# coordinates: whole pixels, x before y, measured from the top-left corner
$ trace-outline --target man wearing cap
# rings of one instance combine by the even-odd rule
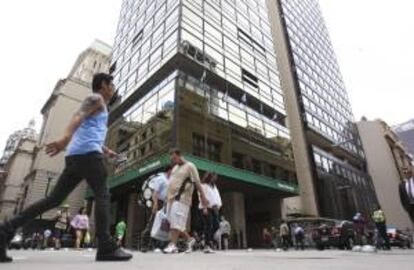
[[[65,167],[52,192],[45,198],[31,205],[23,211],[10,219],[0,224],[0,262],[11,262],[13,258],[7,257],[6,250],[16,230],[43,213],[60,205],[69,194],[85,179],[94,194],[95,204],[95,213],[96,235],[98,242],[96,261],[124,261],[132,259],[132,255],[127,253],[117,246],[116,242],[111,238],[109,229],[110,221],[110,194],[106,180],[107,172],[104,163],[104,156],[115,158],[118,154],[104,146],[107,130],[108,113],[107,106],[115,102],[117,98],[113,83],[113,77],[107,74],[99,73],[94,76],[92,83],[92,94],[84,100],[79,110],[74,114],[67,127],[62,138],[46,145],[46,153],[52,157],[66,149]]]

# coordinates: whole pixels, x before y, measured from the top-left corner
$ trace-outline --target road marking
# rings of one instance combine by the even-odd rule
[[[18,261],[22,260],[26,260],[29,258],[25,257],[17,256],[13,256],[13,260]]]

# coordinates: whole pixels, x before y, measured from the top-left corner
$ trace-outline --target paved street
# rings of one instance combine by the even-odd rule
[[[361,269],[367,270],[371,269],[410,270],[414,268],[414,250],[402,250],[396,249],[390,252],[379,252],[375,254],[354,253],[347,251],[297,251],[281,252],[256,250],[251,252],[243,251],[232,251],[206,255],[198,252],[191,254],[168,255],[151,253],[145,254],[134,252],[134,258],[131,262],[123,263],[98,263],[94,261],[94,252],[84,251],[11,251],[15,259],[15,263],[1,265],[1,270],[26,269],[34,270],[39,269],[75,269],[80,270],[87,269],[112,270],[116,267],[122,267],[122,270],[134,269],[181,270],[202,270],[207,269],[222,270],[232,270],[281,269],[285,270],[294,269],[313,269],[317,270],[330,269],[350,269],[354,270]]]

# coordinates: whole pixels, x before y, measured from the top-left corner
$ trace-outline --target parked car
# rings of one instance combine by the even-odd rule
[[[321,250],[328,248],[351,249],[354,242],[355,234],[354,227],[352,222],[347,220],[342,220],[323,218],[302,217],[300,218],[292,218],[288,219],[289,226],[293,228],[293,224],[300,224],[305,230],[305,243],[307,247],[314,247]]]
[[[330,247],[331,245],[331,233],[332,227],[324,223],[314,230],[312,235],[313,241],[315,242],[317,250],[323,250]]]
[[[19,249],[23,248],[24,239],[23,238],[23,234],[21,233],[17,233],[13,238],[10,243],[9,245],[9,249]]]
[[[40,249],[42,245],[43,239],[42,235],[39,233],[34,233],[31,235],[23,238],[23,243],[22,247],[25,249],[30,249],[28,248],[35,249]]]
[[[333,227],[331,231],[330,244],[332,246],[341,249],[352,249],[355,237],[355,233],[353,223],[349,221],[344,220],[342,221],[337,221]]]
[[[396,228],[390,227],[388,227],[387,230],[387,234],[390,240],[391,247],[392,246],[396,246],[402,248],[411,248],[412,240],[410,236],[404,233]]]
[[[295,224],[297,224],[304,228],[305,234],[304,243],[305,241],[305,247],[308,248],[313,248],[317,246],[317,243],[314,241],[319,237],[316,237],[317,233],[317,229],[322,225],[320,224],[325,224],[329,227],[331,227],[335,224],[335,220],[323,218],[305,217],[289,217],[287,220],[289,226],[292,232]]]
[[[63,248],[70,248],[74,247],[75,241],[74,236],[70,233],[66,233],[62,235],[61,242]]]

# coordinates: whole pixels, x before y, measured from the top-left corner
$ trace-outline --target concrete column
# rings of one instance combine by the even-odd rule
[[[238,246],[233,248],[247,248],[246,225],[245,201],[244,194],[239,192],[232,192],[228,193],[222,195],[223,203],[224,214],[226,218],[230,223],[232,228],[232,237],[237,234],[237,240]],[[233,243],[234,239],[231,239],[231,243]]]
[[[300,212],[307,215],[318,216],[319,212],[316,197],[316,191],[314,185],[313,165],[311,159],[311,153],[308,147],[307,137],[301,113],[300,104],[295,83],[294,72],[291,65],[291,60],[288,53],[289,49],[282,22],[281,13],[279,9],[279,1],[271,0],[267,0],[267,4],[269,13],[270,24],[272,28],[272,34],[274,38],[275,51],[278,56],[278,66],[281,77],[281,82],[282,88],[285,94],[285,101],[288,120],[288,126],[291,132],[292,144],[298,181],[300,189],[301,207]],[[299,207],[297,204],[292,207]],[[288,203],[290,201],[284,201]]]
[[[126,237],[125,241],[126,247],[131,248],[135,243],[137,239],[133,239],[137,237],[138,237],[140,230],[140,223],[144,222],[141,214],[142,214],[139,208],[139,206],[137,202],[138,200],[138,194],[136,193],[131,193],[130,195],[129,193],[128,206],[128,210],[126,219],[127,227]]]

